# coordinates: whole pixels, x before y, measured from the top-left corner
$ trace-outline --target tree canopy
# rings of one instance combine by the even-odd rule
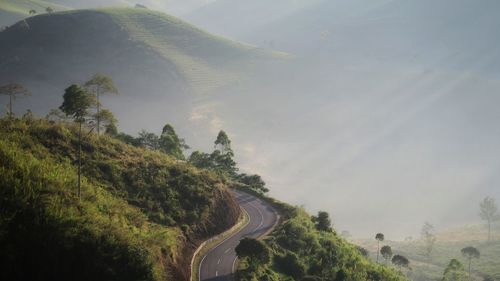
[[[393,255],[392,248],[390,246],[386,245],[380,249],[380,252],[383,258],[387,261],[389,261]]]
[[[65,90],[63,97],[63,104],[60,106],[60,110],[68,116],[70,116],[78,122],[83,122],[85,117],[88,115],[88,110],[92,104],[93,100],[90,94],[78,85],[73,84]]]
[[[261,241],[255,239],[249,238],[243,238],[239,243],[235,250],[239,258],[248,260],[249,264],[253,269],[257,269],[259,266],[264,265],[270,262],[271,254],[269,248]]]
[[[492,240],[491,239],[491,224],[496,221],[500,220],[500,214],[498,214],[498,208],[494,199],[495,198],[487,197],[480,203],[480,212],[479,214],[480,218],[487,222],[488,226],[488,241]]]
[[[324,211],[319,211],[317,216],[312,218],[315,223],[316,227],[319,231],[331,232],[333,231],[332,226],[331,220],[328,213]]]

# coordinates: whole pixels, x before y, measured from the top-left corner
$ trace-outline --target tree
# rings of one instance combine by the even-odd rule
[[[148,132],[144,130],[142,130],[139,134],[138,140],[140,144],[140,146],[153,150],[158,150],[160,147],[159,142],[159,138],[156,134]]]
[[[491,241],[491,224],[499,220],[500,220],[500,216],[498,213],[498,208],[494,199],[490,197],[486,197],[480,204],[480,212],[479,214],[480,218],[487,222],[488,228],[488,241]]]
[[[407,268],[409,267],[409,260],[405,257],[401,255],[394,255],[391,261],[392,261],[393,264],[399,268],[400,271],[402,267]]]
[[[188,159],[188,162],[194,166],[198,168],[205,169],[211,169],[212,167],[212,162],[210,158],[210,154],[198,151],[193,151],[195,152],[192,152]]]
[[[428,222],[425,222],[421,230],[421,237],[424,243],[425,249],[424,247],[425,255],[430,259],[432,251],[433,251],[434,245],[436,241],[434,226]]]
[[[163,128],[159,141],[160,150],[167,154],[171,155],[181,160],[185,159],[183,152],[184,149],[189,149],[189,146],[186,144],[184,139],[178,137],[174,129],[170,124],[166,124]]]
[[[276,264],[280,270],[282,272],[292,277],[296,280],[300,280],[304,276],[306,272],[306,268],[304,264],[300,261],[299,257],[294,253],[290,252],[288,252],[285,256],[281,257],[276,257]]]
[[[456,259],[452,259],[444,271],[442,281],[464,281],[465,279],[465,271],[464,267],[462,263]]]
[[[377,241],[377,264],[379,260],[380,248],[380,242],[383,242],[385,238],[384,234],[380,233],[377,233],[375,237],[375,238]]]
[[[60,110],[68,116],[72,117],[79,125],[78,144],[78,190],[77,194],[80,199],[81,196],[81,168],[82,164],[81,157],[82,127],[82,124],[87,120],[85,119],[88,115],[88,110],[92,104],[93,100],[90,94],[79,86],[77,85],[72,85],[66,89],[63,98],[63,103],[60,107]]]
[[[54,12],[53,8],[49,7],[48,7],[44,10],[46,10],[46,12],[50,14]]]
[[[99,125],[97,125],[97,128],[98,132],[100,128],[104,129],[106,133],[108,133],[112,134],[117,131],[116,124],[117,124],[117,120],[114,116],[114,115],[110,110],[106,109],[102,109],[97,113],[93,116],[95,120],[100,120]]]
[[[237,180],[258,192],[265,193],[270,192],[268,191],[270,190],[265,187],[266,184],[259,175],[248,175],[244,173],[239,175],[238,174]]]
[[[37,11],[33,9],[32,9],[30,10],[29,11],[29,15],[33,15],[37,14]]]
[[[360,246],[356,246],[357,249],[359,253],[363,256],[367,258],[369,257],[369,253],[368,250]]]
[[[91,79],[84,84],[85,88],[87,89],[95,95],[96,101],[95,106],[96,104],[96,111],[97,133],[99,136],[100,132],[100,121],[101,123],[100,114],[101,105],[100,102],[100,95],[113,94],[117,95],[119,92],[111,77],[106,76],[101,74],[95,74]]]
[[[247,259],[248,262],[251,269],[256,270],[261,266],[266,264],[270,262],[271,255],[270,251],[266,245],[261,241],[255,239],[249,238],[243,238],[235,249],[237,256],[241,259]]]
[[[386,261],[386,265],[389,261],[393,255],[392,248],[390,246],[386,245],[387,246],[383,246],[380,250],[380,252],[382,256]]]
[[[316,229],[320,231],[331,232],[333,231],[332,226],[332,224],[328,213],[324,211],[319,211],[318,214],[318,216],[313,216],[312,218],[315,223],[316,227]]]
[[[471,267],[473,258],[474,259],[479,259],[480,257],[480,252],[475,247],[470,246],[463,248],[461,251],[462,255],[468,260],[469,267],[468,265],[468,277],[469,281],[471,280],[471,271],[472,267]]]
[[[23,86],[20,84],[12,82],[4,85],[0,87],[0,95],[4,95],[9,97],[8,111],[8,115],[11,119],[13,116],[13,103],[16,99],[17,98],[30,95],[29,91]]]
[[[232,156],[234,156],[234,154],[231,147],[231,142],[228,136],[225,131],[221,130],[218,135],[215,142],[214,143],[214,148],[215,150],[219,150],[223,155],[228,154]]]

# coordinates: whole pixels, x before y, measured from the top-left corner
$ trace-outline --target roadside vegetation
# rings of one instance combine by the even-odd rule
[[[366,250],[348,242],[335,231],[327,212],[319,212],[317,216],[311,216],[305,210],[282,203],[259,193],[253,193],[274,205],[283,217],[281,223],[268,237],[261,241],[250,239],[242,240],[236,250],[240,259],[240,264],[236,279],[241,281],[260,280],[318,281],[333,280],[406,280],[407,269],[403,266],[398,270],[371,261],[367,256]]]

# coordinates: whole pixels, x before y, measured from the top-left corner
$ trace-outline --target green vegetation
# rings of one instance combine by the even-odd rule
[[[181,280],[186,267],[183,259],[189,259],[189,248],[191,244],[185,242],[200,240],[231,226],[238,215],[236,206],[231,207],[231,200],[224,188],[224,182],[213,173],[199,170],[162,153],[129,146],[107,135],[101,136],[98,140],[96,135],[86,133],[82,139],[82,168],[81,201],[77,195],[77,183],[78,127],[71,123],[57,123],[35,119],[29,113],[22,119],[0,119],[0,199],[0,244],[3,249],[0,254],[0,280]]]
[[[471,225],[447,230],[435,233],[436,239],[430,259],[426,254],[426,245],[425,240],[391,241],[386,239],[385,243],[391,246],[396,254],[400,254],[406,257],[410,260],[412,270],[410,275],[411,279],[417,281],[442,280],[444,272],[449,265],[451,260],[455,259],[463,265],[468,265],[469,260],[462,255],[461,249],[471,246],[475,247],[480,253],[480,259],[472,259],[472,276],[474,280],[500,280],[500,226],[497,224],[492,224],[491,229],[491,241],[487,242],[488,229],[487,225]],[[372,259],[376,259],[376,254],[377,245],[376,240],[360,240],[355,242],[364,247],[370,250]],[[467,281],[467,273],[463,272],[464,277]]]
[[[327,228],[326,231],[319,230],[312,217],[302,209],[290,206],[260,195],[260,196],[274,205],[284,217],[282,223],[263,241],[271,253],[271,262],[267,263],[263,262],[255,266],[245,258],[240,264],[237,278],[241,281],[252,280],[334,280],[405,280],[404,276],[385,266],[376,264],[365,257],[357,247],[347,242],[335,232]]]

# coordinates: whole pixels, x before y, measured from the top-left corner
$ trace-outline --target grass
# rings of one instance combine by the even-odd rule
[[[280,225],[263,240],[271,250],[273,258],[270,263],[260,267],[257,271],[249,271],[245,259],[240,264],[236,279],[240,281],[255,280],[278,280],[282,281],[303,280],[394,280],[407,280],[404,275],[391,268],[376,264],[361,254],[357,247],[333,232],[318,231],[315,226],[310,215],[301,208],[291,206],[252,190],[245,189],[245,191],[254,194],[273,205],[280,214]]]
[[[92,134],[85,138],[83,145],[83,165],[82,199],[76,198],[77,177],[75,163],[77,145],[75,127],[71,124],[53,124],[43,120],[12,120],[0,119],[0,238],[0,280],[32,280],[36,279],[67,280],[181,280],[175,273],[190,265],[181,264],[188,252],[184,241],[195,241],[217,232],[219,227],[224,229],[233,223],[230,218],[219,219],[221,225],[216,225],[212,216],[220,210],[227,216],[227,198],[221,197],[224,193],[224,184],[214,175],[179,162],[166,155],[129,146],[106,136],[98,138]]]
[[[430,258],[424,254],[424,246],[423,242],[419,240],[409,241],[387,241],[383,243],[392,246],[394,252],[402,254],[408,257],[411,261],[413,270],[412,277],[413,280],[441,280],[444,271],[451,259],[455,258],[467,265],[467,261],[461,255],[460,250],[467,246],[475,246],[481,253],[480,259],[473,261],[473,274],[475,280],[481,280],[487,276],[494,278],[494,280],[500,280],[500,228],[498,225],[494,227],[492,234],[493,241],[487,243],[487,228],[483,225],[469,225],[467,226],[446,230],[437,234],[437,240],[433,251]],[[364,240],[358,242],[371,250],[373,258],[376,251],[376,242]]]

